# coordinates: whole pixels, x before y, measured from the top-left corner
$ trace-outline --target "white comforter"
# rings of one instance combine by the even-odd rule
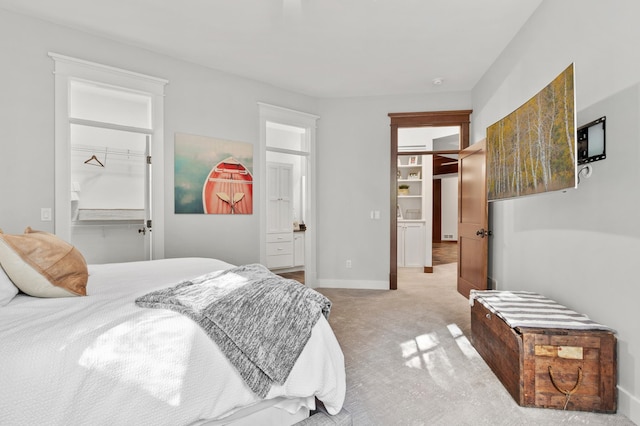
[[[41,299],[20,295],[0,309],[0,425],[187,425],[227,416],[244,407],[260,402],[207,335],[191,319],[167,310],[139,308],[134,303],[134,299],[150,291],[174,285],[179,281],[234,266],[214,259],[188,258],[89,266],[88,296],[56,299]],[[328,323],[322,316],[312,331],[312,335],[285,384],[271,389],[266,399],[286,397],[277,404],[292,412],[296,412],[301,403],[314,408],[314,396],[321,400],[332,415],[341,409],[345,394],[344,356]]]

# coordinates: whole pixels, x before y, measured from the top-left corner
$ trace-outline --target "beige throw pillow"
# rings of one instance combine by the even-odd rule
[[[11,280],[21,291],[32,296],[41,297],[55,297],[82,296],[86,295],[86,287],[88,276],[86,261],[82,255],[75,247],[52,234],[40,231],[35,231],[28,227],[23,235],[13,235],[3,234],[0,229],[0,263]]]

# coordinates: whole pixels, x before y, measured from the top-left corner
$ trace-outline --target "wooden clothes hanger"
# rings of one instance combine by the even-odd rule
[[[103,167],[105,167],[103,163],[94,155],[93,155],[88,159],[83,162],[86,164],[88,164]],[[98,164],[93,163],[93,161],[97,162]]]

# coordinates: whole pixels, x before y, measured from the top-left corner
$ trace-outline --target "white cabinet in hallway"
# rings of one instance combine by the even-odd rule
[[[292,233],[277,233],[267,234],[267,268],[285,268],[293,266],[293,258],[294,260]]]
[[[397,259],[399,267],[420,267],[424,266],[425,246],[425,226],[424,222],[406,222],[398,221],[397,244],[397,248],[398,252]]]
[[[292,201],[293,195],[293,168],[292,164],[276,163],[267,163],[267,210],[266,214],[267,230],[266,240],[267,268],[285,268],[294,266],[293,215]]]

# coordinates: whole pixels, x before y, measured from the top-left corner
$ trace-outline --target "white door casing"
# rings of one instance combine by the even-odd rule
[[[50,52],[49,56],[54,60],[55,66],[55,177],[55,199],[54,232],[61,238],[69,241],[71,234],[71,202],[70,139],[69,94],[71,81],[83,81],[96,83],[148,95],[151,99],[151,143],[150,152],[154,154],[153,161],[157,164],[164,165],[164,110],[163,106],[164,86],[169,82],[163,79],[91,62]],[[164,258],[164,172],[163,167],[157,167],[149,184],[152,203],[148,208],[149,214],[153,213],[153,258]]]
[[[319,116],[259,102],[260,158],[257,162],[260,166],[258,175],[259,175],[258,197],[262,212],[266,210],[266,189],[262,186],[266,179],[267,127],[270,122],[297,127],[305,130],[304,135],[304,151],[277,150],[281,152],[304,156],[307,160],[307,177],[304,182],[306,197],[304,201],[304,216],[307,227],[304,240],[305,268],[305,284],[314,288],[317,284],[316,255],[316,234],[317,230],[316,221],[316,127]],[[260,214],[260,262],[266,265],[267,247],[267,222],[266,213]]]

